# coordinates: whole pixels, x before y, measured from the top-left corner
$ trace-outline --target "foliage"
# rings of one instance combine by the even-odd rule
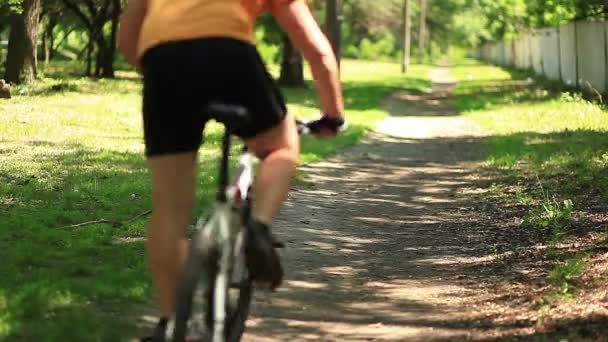
[[[424,54],[436,56],[447,53],[450,45],[472,47],[487,41],[509,39],[530,28],[548,25],[557,25],[574,19],[600,15],[606,12],[607,3],[603,0],[443,0],[429,2],[427,21],[430,34],[429,50]],[[400,56],[403,46],[403,0],[343,0],[343,55],[353,58],[379,59],[395,59]],[[45,0],[43,4],[42,25],[53,24],[53,33],[59,36],[69,32],[76,38],[83,32],[98,37],[99,25],[95,28],[91,27],[92,19],[104,17],[102,24],[105,40],[111,40],[110,13],[102,10],[108,9],[107,0],[74,1],[70,0]],[[259,49],[265,60],[277,63],[281,57],[281,33],[275,21],[268,14],[260,18],[256,34]],[[62,38],[55,39],[59,58],[81,59],[85,58],[89,36],[82,42],[71,44]],[[20,10],[22,0],[0,0],[0,33],[4,23],[8,23],[7,12]],[[418,41],[419,1],[412,0],[412,51],[416,54]],[[324,23],[325,0],[310,0],[309,4],[320,23]],[[111,54],[109,47],[114,45],[109,41],[104,43],[100,40],[94,44],[98,54],[106,50]]]
[[[12,12],[21,13],[22,10],[23,0],[0,0],[0,9],[7,9]]]
[[[530,17],[530,26],[535,27],[550,26],[554,26],[563,24],[573,20],[587,18],[597,16],[605,13],[608,8],[608,3],[604,0],[533,0],[528,2],[528,10]]]
[[[264,16],[256,28],[256,32],[255,32],[257,47],[260,54],[265,62],[271,64],[278,63],[281,56],[281,51],[279,47],[280,41],[279,30],[275,22],[268,16]]]
[[[607,12],[608,3],[604,0],[469,0],[455,4],[457,8],[453,8],[453,18],[452,43],[468,46],[475,46],[486,41],[503,40],[509,40],[530,28],[559,25],[573,20],[598,16]]]
[[[575,257],[567,259],[566,261],[558,263],[549,274],[549,278],[552,282],[556,293],[554,294],[561,299],[570,299],[577,288],[575,287],[576,277],[584,272],[587,268],[586,257],[585,255],[580,255]]]
[[[572,200],[565,200],[561,203],[554,198],[550,199],[547,198],[539,207],[531,208],[524,220],[524,226],[528,227],[532,227],[545,229],[549,228],[557,234],[561,234],[573,221],[573,212],[574,206]]]
[[[387,35],[381,39],[374,42],[367,38],[363,38],[358,49],[351,46],[347,51],[351,57],[360,58],[370,60],[376,60],[393,56],[396,54],[395,47],[396,43],[393,35]]]

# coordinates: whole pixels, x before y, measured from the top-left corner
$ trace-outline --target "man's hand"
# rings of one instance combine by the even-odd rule
[[[335,114],[344,113],[344,103],[336,58],[331,45],[317,23],[315,18],[305,0],[274,0],[274,6],[272,12],[277,21],[288,34],[291,41],[302,53],[309,63],[320,97],[320,106],[322,111],[331,115],[325,115],[331,118],[341,117]],[[332,136],[336,133],[325,132]]]

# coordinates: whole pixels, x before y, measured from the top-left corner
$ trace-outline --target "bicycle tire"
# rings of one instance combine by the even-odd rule
[[[253,285],[246,273],[246,270],[242,269],[240,274],[234,269],[233,279],[243,280],[240,284],[234,284],[230,286],[226,297],[227,301],[225,325],[225,342],[239,342],[241,339],[246,327],[246,322],[248,318],[250,310],[253,293]],[[239,222],[240,227],[245,227],[250,218],[251,212],[252,197],[251,195],[246,198],[245,204],[239,211],[233,222]],[[242,245],[235,259],[245,260],[244,249]]]
[[[246,323],[250,310],[253,291],[252,283],[248,282],[239,286],[233,286],[228,289],[226,308],[225,331],[225,342],[239,342],[244,334]],[[212,342],[214,321],[213,312],[214,305],[213,300],[215,296],[215,288],[212,284],[206,297],[202,298],[206,303],[204,323],[206,328],[202,342]],[[177,338],[181,338],[187,328],[187,323],[191,316],[185,319],[185,314],[181,320],[182,324],[183,334],[175,335]],[[195,300],[190,300],[189,303],[193,304]],[[193,297],[195,292],[191,292]],[[183,314],[185,310],[180,310]],[[184,341],[175,339],[175,341]]]
[[[229,289],[227,308],[227,312],[228,314],[225,322],[226,330],[225,338],[227,342],[239,342],[245,330],[246,324],[250,310],[253,291],[253,286],[249,282],[236,288]]]
[[[234,300],[234,296],[228,296],[229,300],[228,302],[230,306],[228,311],[231,315],[230,320],[226,322],[227,330],[226,342],[239,342],[245,330],[247,321],[250,311],[251,303],[253,295],[253,285],[250,279],[241,274],[238,278],[246,279],[234,292],[238,291],[238,299]],[[240,214],[241,226],[246,227],[251,217],[253,198],[251,187],[248,192],[248,196],[245,200],[245,204],[241,209]],[[243,245],[242,249],[239,253],[245,254]],[[246,258],[242,255],[243,260]]]
[[[211,279],[215,278],[216,271],[212,261],[215,257],[211,242],[205,239],[197,238],[192,240],[191,251],[187,259],[178,288],[176,299],[175,326],[173,333],[173,342],[181,342],[185,341],[188,330],[188,324],[192,316],[193,310],[193,306],[196,292],[199,286],[201,277],[205,276]],[[207,292],[209,296],[213,296],[214,291],[211,282],[207,282],[210,287]],[[199,323],[207,324],[204,330],[209,331],[208,319],[204,319]],[[209,297],[202,299],[209,305]],[[206,318],[210,315],[206,313]]]

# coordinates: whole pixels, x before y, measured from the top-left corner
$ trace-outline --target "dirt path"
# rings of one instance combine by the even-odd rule
[[[474,225],[479,219],[473,209],[477,204],[469,194],[475,192],[476,180],[474,174],[479,148],[475,138],[480,133],[473,124],[453,111],[447,97],[453,85],[446,69],[440,68],[433,72],[434,88],[426,94],[398,93],[386,101],[385,106],[393,115],[378,126],[378,132],[371,134],[355,147],[334,159],[305,167],[311,186],[304,186],[293,192],[285,209],[276,223],[277,233],[288,244],[283,256],[288,273],[286,286],[279,292],[271,295],[258,295],[245,341],[400,341],[459,340],[477,337],[478,328],[485,323],[470,313],[476,294],[467,287],[466,267],[479,261],[477,250],[481,237],[476,235]]]

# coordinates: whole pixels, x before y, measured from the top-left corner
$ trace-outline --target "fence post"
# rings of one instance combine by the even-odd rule
[[[548,79],[550,79],[548,75],[549,71],[547,65],[546,57],[544,52],[543,51],[545,46],[545,42],[549,39],[550,33],[550,29],[549,28],[545,28],[540,31],[541,32],[540,39],[540,51],[539,51],[541,59],[541,65],[542,75]]]
[[[563,76],[561,56],[561,32],[560,27],[559,25],[556,29],[557,40],[558,50],[558,66],[559,74],[558,78],[563,84]]]
[[[608,21],[605,21],[603,26],[604,28],[604,35],[605,47],[604,51],[605,57],[605,78],[605,93],[607,93],[608,95]]]
[[[576,77],[575,82],[575,87],[580,87],[579,67],[578,44],[578,21],[574,21],[574,34],[575,54],[575,75]]]
[[[534,58],[532,49],[533,41],[533,35],[531,32],[528,36],[528,47],[530,63],[530,68],[533,69],[534,69]]]

